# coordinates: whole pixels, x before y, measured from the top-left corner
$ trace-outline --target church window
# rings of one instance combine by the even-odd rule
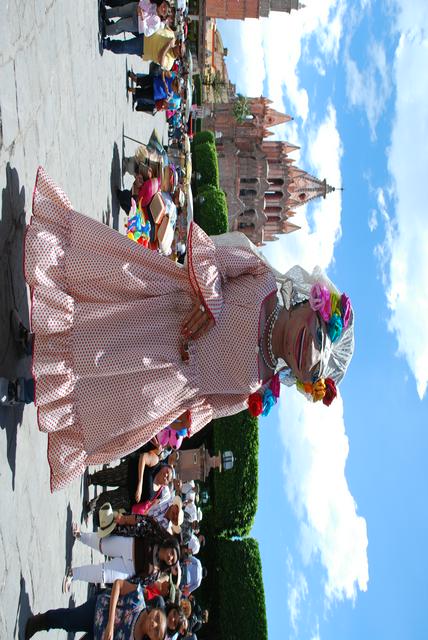
[[[278,200],[282,199],[283,195],[282,191],[276,191],[270,190],[265,193],[265,199],[268,200]]]
[[[284,184],[284,179],[282,178],[268,178],[269,184],[273,186],[283,186]]]
[[[250,219],[256,217],[256,210],[253,208],[249,209],[246,209],[243,211],[239,213],[239,217],[246,219]]]

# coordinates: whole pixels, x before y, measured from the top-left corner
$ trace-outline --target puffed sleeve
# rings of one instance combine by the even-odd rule
[[[217,320],[223,304],[222,287],[222,282],[230,278],[236,278],[242,275],[262,276],[271,271],[267,264],[254,252],[247,246],[237,246],[215,243],[221,236],[210,238],[197,224],[191,223],[188,239],[187,264],[190,282],[194,291],[204,302],[213,319]],[[273,285],[275,284],[273,274],[272,276]]]

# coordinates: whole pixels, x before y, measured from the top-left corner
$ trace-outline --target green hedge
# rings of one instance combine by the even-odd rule
[[[201,634],[200,638],[220,638],[224,640],[267,640],[267,623],[264,590],[260,555],[257,541],[251,538],[240,540],[232,540],[218,539],[207,542],[202,563],[208,570],[208,574],[197,593],[198,600],[210,609],[210,620]]]
[[[258,544],[256,540],[249,538],[244,540],[219,540],[217,546],[217,555],[219,570],[219,587],[221,594],[221,608],[219,612],[220,627],[222,631],[221,636],[222,640],[248,640],[255,639],[260,640],[267,639],[267,623],[261,561]]]
[[[194,197],[194,218],[197,224],[209,235],[215,235],[227,232],[228,228],[228,211],[226,198],[224,192],[217,188],[212,186],[205,186],[199,189]],[[204,201],[200,202],[201,197]]]
[[[223,451],[232,450],[235,460],[233,469],[220,473],[215,473],[213,477],[214,491],[214,500],[212,524],[216,535],[229,537],[242,536],[248,535],[253,525],[257,509],[258,495],[258,459],[259,445],[258,420],[250,415],[247,411],[214,421],[213,442],[213,451]]]
[[[201,78],[199,74],[195,74],[193,77],[194,88],[195,100],[196,104],[200,106],[202,105],[202,83]]]
[[[195,145],[193,151],[192,160],[194,170],[200,175],[196,179],[196,185],[198,189],[204,185],[211,185],[219,188],[219,171],[217,155],[215,145],[208,143],[203,143]]]
[[[207,143],[211,143],[209,144],[215,145],[215,136],[213,132],[208,130],[205,130],[195,134],[193,138],[193,145],[194,147],[200,144]]]

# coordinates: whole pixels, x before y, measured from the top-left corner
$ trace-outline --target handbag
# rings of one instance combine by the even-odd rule
[[[154,497],[150,500],[143,501],[133,505],[131,510],[131,514],[146,515],[149,510],[154,504],[157,499],[161,495],[163,487],[160,488],[156,493]]]

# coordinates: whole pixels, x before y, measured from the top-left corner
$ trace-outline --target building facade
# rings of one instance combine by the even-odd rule
[[[262,245],[266,242],[276,240],[282,233],[290,233],[301,228],[293,221],[297,208],[318,197],[325,198],[328,193],[335,190],[324,180],[320,180],[297,167],[290,155],[299,148],[288,142],[267,139],[272,136],[271,127],[292,120],[290,116],[272,109],[270,100],[261,97],[246,99],[246,113],[237,120],[236,111],[237,98],[228,104],[215,104],[210,116],[204,120],[204,128],[210,129],[216,132],[221,188],[226,192],[229,214],[229,229],[242,231],[257,245]]]
[[[221,34],[217,27],[216,18],[208,18],[206,24],[204,66],[201,72],[203,89],[203,101],[209,103],[224,102],[228,102],[233,98],[236,93],[236,87],[229,81],[228,71],[226,62],[228,51],[224,46]]]
[[[289,13],[293,10],[299,10],[305,6],[297,0],[206,0],[206,15],[210,17],[226,19],[238,19],[266,17],[269,15],[270,11],[285,12]]]

